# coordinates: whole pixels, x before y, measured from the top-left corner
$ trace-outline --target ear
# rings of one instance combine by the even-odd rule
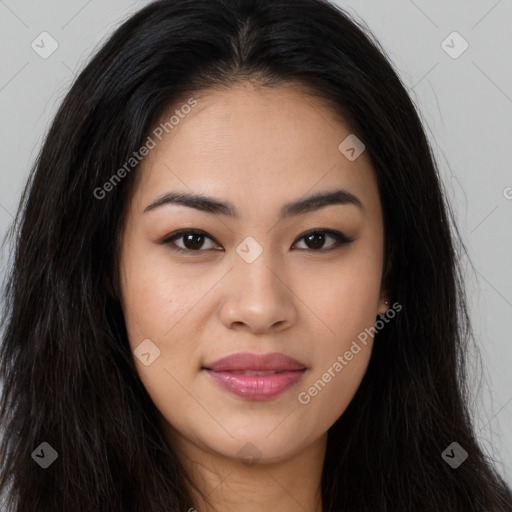
[[[384,315],[391,306],[391,290],[390,279],[392,263],[394,256],[395,251],[395,247],[392,246],[385,260],[383,272],[381,280],[381,289],[379,301],[378,306],[378,315]],[[385,304],[387,300],[388,304]]]
[[[381,291],[380,299],[379,297],[378,309],[377,311],[379,315],[381,315],[385,314],[390,307],[390,301],[388,292],[386,288]],[[388,304],[385,304],[387,300]]]

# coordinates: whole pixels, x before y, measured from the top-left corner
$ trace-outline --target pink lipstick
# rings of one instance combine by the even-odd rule
[[[203,370],[222,388],[238,396],[251,400],[268,400],[280,394],[300,380],[307,369],[305,365],[294,359],[279,353],[260,354],[242,353],[235,353],[204,366]]]

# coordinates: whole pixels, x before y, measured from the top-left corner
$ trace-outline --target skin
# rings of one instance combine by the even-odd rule
[[[267,511],[271,505],[282,512],[302,510],[321,512],[321,475],[328,430],[349,405],[365,373],[372,349],[372,338],[324,388],[305,405],[298,401],[298,394],[309,389],[348,349],[363,329],[375,326],[376,316],[388,310],[386,292],[381,287],[384,242],[381,203],[369,156],[364,152],[354,161],[349,161],[337,147],[352,132],[323,101],[290,84],[264,89],[247,83],[227,89],[210,90],[194,95],[199,103],[144,159],[129,206],[121,239],[119,266],[121,300],[132,350],[148,338],[160,349],[160,355],[148,367],[134,357],[139,376],[162,416],[162,429],[212,506],[193,491],[194,503],[197,510]],[[303,362],[307,369],[301,381],[273,399],[261,401],[246,400],[221,389],[201,369],[203,365],[235,352],[279,352]],[[144,213],[145,208],[165,193],[178,190],[203,194],[233,203],[240,212],[240,219],[200,211],[183,205],[167,204]],[[310,194],[342,188],[360,198],[364,211],[352,204],[331,205],[282,220],[277,219],[282,205]],[[183,237],[173,240],[178,247],[190,249],[186,255],[173,251],[171,243],[160,244],[168,235],[182,229],[200,229],[209,235],[191,244]],[[311,229],[335,229],[356,240],[340,247],[330,235],[309,245],[303,235]],[[250,264],[235,251],[248,235],[254,238],[264,251]],[[241,460],[239,451],[250,442],[257,452],[252,463]],[[179,105],[174,105],[161,119],[168,119]]]

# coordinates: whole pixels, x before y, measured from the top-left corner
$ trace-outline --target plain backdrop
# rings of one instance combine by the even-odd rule
[[[445,188],[454,210],[460,232],[477,272],[467,274],[467,287],[474,329],[484,363],[484,376],[472,378],[476,428],[483,448],[497,460],[498,468],[512,484],[512,271],[512,167],[511,163],[512,125],[512,0],[459,0],[455,1],[425,0],[354,0],[337,2],[355,18],[368,26],[383,46],[418,107],[437,159]],[[0,0],[0,132],[2,144],[0,182],[0,235],[5,235],[15,213],[22,189],[50,122],[76,74],[99,45],[125,18],[149,2],[120,0],[49,0],[42,2],[23,0]],[[57,49],[45,59],[32,48],[44,37],[46,52],[57,43]],[[4,275],[5,250],[1,270]]]

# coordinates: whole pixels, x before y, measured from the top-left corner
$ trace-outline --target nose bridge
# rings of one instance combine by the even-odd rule
[[[282,272],[282,267],[278,260],[278,255],[268,245],[264,247],[252,237],[247,237],[244,241],[239,244],[236,249],[237,256],[235,259],[235,271],[236,279],[242,286],[247,288],[248,293],[263,294],[268,293],[274,295],[280,295],[282,284],[275,274]]]
[[[226,326],[243,323],[252,330],[263,331],[277,324],[284,326],[294,320],[296,314],[293,299],[293,294],[285,284],[287,280],[277,252],[264,247],[251,237],[247,237],[244,241],[237,246],[234,261],[234,267],[224,290],[221,313],[222,319]]]

